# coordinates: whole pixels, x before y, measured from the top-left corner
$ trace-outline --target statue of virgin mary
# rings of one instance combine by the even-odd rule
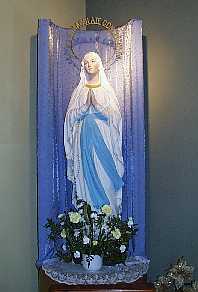
[[[64,127],[64,143],[67,162],[67,177],[73,184],[72,203],[76,205],[76,199],[82,199],[90,204],[94,210],[99,210],[102,206],[107,204],[111,206],[114,214],[121,212],[123,177],[124,170],[122,152],[122,120],[118,101],[114,91],[107,79],[101,59],[97,53],[93,52],[88,52],[83,58],[81,63],[80,82],[73,92],[66,113]]]

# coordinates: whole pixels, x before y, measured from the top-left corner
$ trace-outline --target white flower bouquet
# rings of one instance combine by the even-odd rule
[[[87,203],[79,199],[77,206],[78,206],[77,210],[63,213],[58,215],[56,222],[49,218],[45,226],[49,231],[49,239],[56,242],[56,253],[59,258],[65,261],[70,261],[72,260],[77,263],[81,262],[82,256],[83,254],[90,255],[99,255],[103,257],[104,263],[110,265],[122,262],[126,259],[129,240],[137,233],[137,226],[130,217],[127,221],[123,221],[119,215],[112,215],[112,208],[108,205],[102,205],[100,212],[93,211],[88,203]]]

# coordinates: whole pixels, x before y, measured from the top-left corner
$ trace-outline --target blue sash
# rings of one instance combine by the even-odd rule
[[[103,137],[97,124],[95,119],[100,119],[106,123],[108,120],[108,118],[100,112],[96,113],[91,113],[90,111],[85,113],[80,116],[79,120],[82,120],[82,124],[80,136],[80,143],[82,163],[84,177],[86,182],[93,205],[98,210],[102,205],[106,204],[110,204],[108,197],[100,180],[97,173],[94,160],[94,150],[104,169],[110,180],[115,191],[117,191],[122,187],[123,183],[122,179],[119,175],[116,168],[115,163],[109,150],[104,141]]]

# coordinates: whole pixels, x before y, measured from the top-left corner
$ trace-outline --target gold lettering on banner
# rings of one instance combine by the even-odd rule
[[[71,50],[74,56],[77,57],[74,53],[72,44],[72,40],[74,36],[77,31],[90,25],[96,25],[101,27],[110,32],[114,40],[115,44],[115,50],[116,58],[120,58],[122,54],[122,45],[119,34],[118,30],[115,29],[111,21],[104,19],[101,17],[91,16],[93,17],[87,17],[80,19],[73,24],[72,24],[70,28],[73,30],[70,34],[71,44]]]
[[[106,29],[110,30],[114,28],[112,23],[109,21],[100,17],[95,17],[91,16],[93,17],[88,17],[80,19],[71,26],[72,29],[76,30],[89,25],[96,25],[104,27]]]

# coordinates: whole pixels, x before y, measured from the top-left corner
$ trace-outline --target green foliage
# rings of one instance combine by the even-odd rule
[[[46,228],[50,230],[50,235],[49,233],[48,237],[50,240],[55,240],[59,237],[61,228],[60,229],[60,225],[57,223],[55,223],[51,220],[53,219],[47,219],[47,223],[45,224],[45,228]]]
[[[57,254],[56,252],[58,258],[61,260],[64,260],[66,262],[71,262],[72,260],[72,254],[70,253],[65,253],[60,250],[58,252],[57,250]]]
[[[110,206],[105,205],[102,207],[100,212],[93,211],[88,203],[81,200],[77,201],[77,211],[72,211],[67,213],[59,214],[56,222],[49,218],[45,226],[49,231],[49,240],[60,240],[69,248],[62,250],[60,246],[57,249],[57,256],[64,261],[71,261],[72,257],[77,260],[77,259],[81,258],[82,254],[93,255],[97,254],[103,256],[107,264],[122,262],[127,258],[127,249],[129,241],[137,232],[137,225],[133,224],[132,217],[130,220],[122,221],[120,216],[111,214],[112,211]]]

